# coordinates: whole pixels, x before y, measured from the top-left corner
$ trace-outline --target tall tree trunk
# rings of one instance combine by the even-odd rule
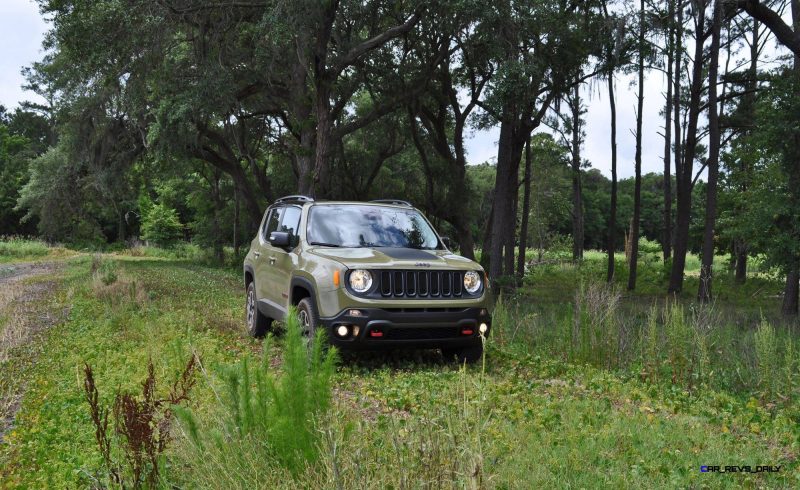
[[[498,143],[498,153],[492,222],[492,230],[490,238],[490,278],[495,282],[508,272],[504,267],[504,251],[508,235],[513,235],[513,229],[511,225],[513,221],[513,197],[512,192],[517,192],[516,181],[518,170],[519,161],[514,159],[513,155],[515,122],[513,119],[516,111],[509,107],[504,110]]]
[[[674,0],[676,7],[676,22],[674,28],[674,56],[675,68],[673,72],[673,137],[674,141],[673,150],[673,157],[676,180],[676,188],[677,186],[677,177],[680,171],[683,152],[681,120],[681,75],[683,55],[683,24],[684,20],[683,16],[684,12],[682,0]],[[672,221],[669,233],[671,238],[670,247],[674,250],[676,222]],[[670,197],[670,205],[672,204],[672,197]],[[670,206],[670,215],[672,210]]]
[[[525,146],[525,165],[523,203],[520,229],[519,248],[517,264],[517,271],[518,283],[521,285],[525,272],[526,253],[530,204],[532,165],[530,143],[530,137]]]
[[[500,131],[492,216],[492,223],[490,241],[490,250],[491,258],[489,266],[491,280],[496,282],[502,275],[514,276],[514,252],[516,225],[515,201],[517,200],[519,184],[519,167],[526,140],[530,137],[532,128],[539,124],[538,118],[532,126],[524,122],[514,104],[507,104],[503,112]]]
[[[787,275],[787,279],[784,294],[782,309],[783,314],[793,316],[798,315],[800,287],[800,257],[794,257],[792,267]],[[792,203],[792,209],[796,210],[800,205],[800,130],[795,129],[793,137],[794,155],[793,161],[789,161],[789,197]],[[800,32],[800,0],[792,0],[791,4],[794,32]],[[794,75],[796,79],[800,78],[800,52],[794,51]]]
[[[671,177],[672,114],[673,102],[673,65],[675,49],[675,33],[676,29],[674,25],[675,7],[675,0],[668,0],[667,56],[667,89],[665,105],[664,157],[663,186],[664,218],[662,238],[662,245],[663,259],[665,263],[671,258],[672,227],[672,200]]]
[[[631,255],[628,282],[628,290],[634,290],[636,286],[638,258],[638,249],[641,207],[641,182],[642,148],[643,105],[644,93],[644,72],[645,4],[644,0],[640,0],[640,22],[638,40],[639,59],[638,64],[638,81],[636,133],[635,166],[635,179],[634,200],[633,219],[631,229]]]
[[[703,36],[705,20],[705,0],[701,0],[696,4],[695,17],[695,37],[699,40],[695,44],[692,73],[685,148],[683,148],[683,156],[679,173],[676,168],[677,198],[677,207],[674,254],[669,285],[669,292],[678,293],[682,291],[684,276],[685,261],[688,248],[689,228],[691,216],[691,210],[693,167],[697,143],[697,130],[703,82],[702,72],[703,68]]]
[[[782,305],[782,314],[789,316],[794,316],[798,315],[798,310],[800,291],[800,272],[796,269],[788,272],[784,291],[784,295]]]
[[[746,282],[747,272],[747,265],[748,257],[747,246],[743,240],[737,239],[734,243],[735,265],[735,282],[738,284],[743,284]]]
[[[581,143],[581,115],[580,86],[577,82],[573,89],[573,93],[570,105],[572,113],[572,161],[571,165],[572,171],[572,224],[573,240],[572,257],[575,261],[583,259],[584,235],[584,222],[582,196],[581,169],[581,155],[580,151]]]
[[[517,172],[514,180],[515,186],[512,195],[512,211],[509,225],[511,232],[505,243],[504,258],[505,261],[504,268],[506,275],[513,277],[515,272],[515,261],[517,226],[517,222],[519,198],[519,165],[522,156],[521,153],[517,164]]]
[[[211,188],[211,198],[213,206],[213,212],[211,225],[212,231],[212,241],[214,254],[217,264],[224,264],[224,238],[221,232],[221,216],[224,209],[220,188],[221,171],[215,170],[209,180]]]
[[[752,37],[750,47],[750,65],[748,69],[748,81],[746,85],[748,92],[743,98],[742,104],[745,105],[747,111],[746,120],[755,120],[755,91],[757,87],[758,62],[760,37],[759,33],[760,25],[757,19],[752,18]],[[735,274],[735,283],[744,284],[747,278],[748,245],[744,237],[735,237],[733,241],[734,248]],[[740,192],[747,192],[749,185],[749,180],[752,173],[752,165],[746,159],[742,159],[741,166],[739,170],[742,174],[741,182],[739,188]],[[744,211],[736,204],[735,210],[737,214]]]
[[[719,166],[720,138],[720,132],[717,101],[718,68],[722,14],[721,0],[715,0],[712,24],[712,36],[709,61],[708,117],[709,131],[709,155],[707,164],[708,174],[704,236],[702,251],[700,277],[698,292],[698,300],[702,302],[710,302],[712,295],[715,221],[717,209],[717,185]]]
[[[615,269],[617,204],[617,148],[616,133],[617,129],[616,110],[616,105],[614,88],[613,67],[608,76],[608,82],[609,102],[611,118],[611,184],[610,211],[607,230],[607,247],[608,251],[607,264],[607,282],[612,283],[614,279]]]

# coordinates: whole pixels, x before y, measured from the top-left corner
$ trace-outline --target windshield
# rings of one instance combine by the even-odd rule
[[[417,210],[388,207],[359,205],[320,205],[312,207],[309,213],[309,222],[307,230],[307,239],[309,244],[343,247],[390,247],[424,249],[435,249],[438,245],[437,235]]]

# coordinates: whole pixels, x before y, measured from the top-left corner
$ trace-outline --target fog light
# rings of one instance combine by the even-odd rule
[[[479,326],[479,332],[483,335],[485,335],[487,333],[488,329],[488,325],[485,323],[481,323]]]
[[[341,325],[337,327],[336,332],[338,336],[343,338],[349,335],[349,329],[346,325]]]
[[[362,312],[360,310],[354,309],[352,309],[348,311],[348,315],[352,317],[358,317],[362,316]]]
[[[360,331],[360,327],[358,325],[354,325],[356,326],[353,326],[353,336],[357,337]]]

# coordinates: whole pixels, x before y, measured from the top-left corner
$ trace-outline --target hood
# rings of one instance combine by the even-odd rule
[[[337,261],[351,269],[360,268],[368,269],[383,268],[408,269],[455,270],[481,270],[480,264],[446,250],[420,250],[416,249],[383,247],[379,248],[339,248],[315,246],[308,249],[307,251],[316,255]]]

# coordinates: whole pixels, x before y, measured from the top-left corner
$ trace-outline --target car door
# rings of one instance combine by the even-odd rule
[[[254,265],[256,281],[257,294],[259,301],[266,305],[270,317],[281,319],[280,303],[278,299],[281,295],[273,273],[273,265],[270,260],[274,247],[271,246],[268,241],[269,234],[274,231],[278,231],[284,207],[280,206],[270,210],[260,231],[257,249],[254,254]]]
[[[290,244],[287,248],[274,247],[268,243],[268,263],[272,264],[271,279],[275,285],[277,294],[276,301],[283,309],[288,309],[292,272],[297,269],[299,262],[298,248],[299,238],[299,227],[302,211],[302,207],[289,205],[284,208],[281,217],[278,231],[290,233]]]

